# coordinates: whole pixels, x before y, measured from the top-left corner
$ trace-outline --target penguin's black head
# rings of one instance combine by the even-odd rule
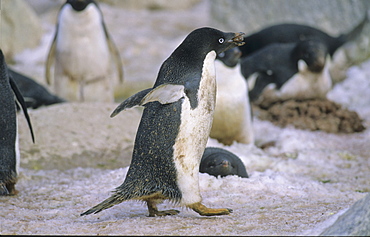
[[[305,61],[307,65],[309,70],[317,73],[322,71],[325,66],[326,60],[326,56],[329,54],[327,46],[321,40],[315,39],[306,39],[308,40],[299,41],[296,45],[292,52],[292,57],[297,61],[301,59]]]
[[[237,33],[223,32],[213,28],[205,27],[203,28],[199,28],[191,32],[185,39],[182,44],[184,46],[188,46],[189,48],[198,49],[200,50],[200,53],[204,53],[206,54],[214,50],[218,54],[223,52],[236,46],[240,46],[244,44],[243,39],[244,32]]]
[[[237,175],[237,169],[233,166],[232,162],[227,159],[228,158],[219,154],[212,154],[202,161],[200,168],[200,172],[203,173],[207,173],[216,177],[220,176],[224,177],[228,175]]]
[[[94,0],[67,0],[66,4],[70,4],[75,11],[82,11],[91,3],[95,3]]]

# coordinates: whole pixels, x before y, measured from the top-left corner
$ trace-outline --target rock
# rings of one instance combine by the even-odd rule
[[[35,142],[33,145],[24,116],[18,114],[19,128],[18,126],[21,157],[21,167],[32,169],[55,169],[64,170],[79,167],[93,167],[111,169],[115,169],[127,166],[130,164],[135,135],[141,115],[140,108],[134,108],[122,112],[114,118],[110,118],[111,112],[115,109],[118,104],[104,103],[62,103],[39,108],[36,110],[29,110],[29,113],[35,136]]]
[[[366,129],[362,123],[362,120],[356,112],[341,107],[341,105],[326,99],[319,99],[301,100],[301,101],[290,99],[291,100],[281,101],[271,104],[254,105],[253,109],[257,111],[257,116],[261,119],[270,121],[276,125],[283,127],[290,125],[300,129],[304,129],[314,131],[319,130],[331,133],[348,133],[361,132]]]
[[[364,198],[358,201],[343,214],[338,218],[334,224],[329,227],[320,234],[322,236],[370,236],[370,194],[367,194]]]
[[[3,0],[0,5],[1,9],[1,46],[5,56],[7,62],[11,63],[14,55],[28,48],[33,48],[37,46],[40,42],[43,32],[40,21],[38,17],[30,6],[23,0]]]

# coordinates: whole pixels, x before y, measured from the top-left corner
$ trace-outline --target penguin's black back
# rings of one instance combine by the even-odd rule
[[[8,68],[9,75],[11,75],[18,87],[22,95],[25,99],[27,107],[31,107],[35,109],[43,105],[48,105],[65,102],[65,100],[58,97],[50,93],[46,88],[39,84],[31,78],[17,72]]]
[[[256,51],[261,49],[266,46],[273,43],[290,43],[310,39],[319,39],[327,45],[331,56],[339,46],[345,43],[345,38],[341,36],[342,37],[333,37],[322,31],[318,29],[306,25],[294,24],[278,24],[265,28],[258,32],[252,34],[244,38],[245,44],[239,47],[242,52],[242,57],[245,57]]]
[[[12,172],[16,173],[15,172],[16,162],[16,153],[15,149],[16,135],[16,113],[15,98],[9,82],[9,78],[8,71],[2,51],[0,49],[0,184],[3,178],[10,177]]]
[[[147,105],[143,112],[141,121],[139,125],[135,141],[135,145],[133,153],[130,167],[124,182],[117,190],[121,190],[120,187],[125,187],[124,192],[119,192],[125,200],[152,194],[159,191],[166,196],[174,200],[181,200],[181,193],[177,186],[177,175],[175,165],[173,159],[173,148],[180,124],[181,101],[166,105],[162,105],[158,102],[153,102]]]

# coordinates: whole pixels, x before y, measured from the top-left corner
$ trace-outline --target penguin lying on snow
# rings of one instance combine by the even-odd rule
[[[341,46],[347,42],[352,40],[356,38],[361,32],[368,20],[367,13],[364,18],[354,29],[349,32],[340,35],[336,37],[331,36],[324,32],[320,30],[313,27],[307,25],[287,23],[285,24],[278,24],[267,27],[259,31],[244,37],[245,44],[239,47],[239,48],[242,53],[241,57],[244,58],[257,51],[260,50],[268,45],[275,43],[293,43],[310,39],[314,39],[321,40],[325,44],[328,49],[328,54],[332,57],[336,50]]]
[[[67,102],[65,100],[57,96],[50,93],[46,88],[39,84],[31,78],[17,72],[8,68],[9,75],[13,78],[17,85],[24,98],[27,107],[35,109],[41,106],[45,106],[57,103]]]
[[[280,44],[271,44],[247,57],[242,58],[240,61],[242,74],[250,84],[252,88],[249,93],[251,101],[258,103],[264,100],[270,102],[274,102],[278,100],[299,99],[325,98],[327,92],[332,88],[332,81],[328,70],[330,63],[327,46],[319,40],[310,40],[300,41],[296,43]],[[270,84],[274,85],[271,87],[266,87]]]
[[[247,178],[249,177],[247,173],[246,169],[242,161],[234,154],[224,149],[215,147],[207,147],[202,157],[199,171],[202,173],[207,173],[216,177],[221,176],[219,177],[224,177],[230,175],[236,175],[243,178]]]
[[[34,136],[31,123],[24,100],[16,84],[13,79],[9,74],[2,50],[0,50],[0,195],[14,195],[19,192],[14,188],[17,181],[17,177],[20,158],[18,143],[18,138],[17,123],[16,110],[15,97],[21,106],[29,126],[33,142],[34,142]]]
[[[123,73],[122,64],[119,53],[105,26],[102,13],[96,2],[92,0],[67,0],[61,8],[59,12],[55,35],[47,58],[46,67],[46,80],[49,85],[53,83],[54,93],[63,98],[69,101],[89,101],[110,102],[114,102],[114,88],[116,83],[118,83],[117,74],[121,83],[123,82]],[[51,67],[55,60],[54,77],[53,82],[51,80]],[[114,67],[117,69],[115,74]]]
[[[243,59],[252,55],[272,44],[276,44],[283,43],[297,43],[302,41],[313,40],[321,41],[323,45],[327,48],[328,55],[330,56],[331,63],[328,68],[330,75],[332,81],[337,82],[343,80],[343,73],[338,72],[338,67],[344,67],[343,66],[343,61],[339,48],[345,44],[358,38],[361,34],[363,29],[368,22],[368,14],[365,14],[364,19],[355,27],[347,33],[339,35],[338,37],[331,36],[320,30],[310,26],[298,24],[279,24],[267,27],[259,31],[244,37],[245,44],[239,47],[240,51],[242,52],[241,59]],[[299,74],[300,80],[310,80],[309,78],[318,77],[305,69],[305,73]],[[279,57],[272,60],[279,61],[284,60],[279,52],[277,55],[271,54],[270,58]],[[287,81],[290,76],[285,75],[281,80]],[[242,70],[250,70],[243,68],[249,66],[246,64],[241,66]],[[284,74],[294,75],[296,73],[288,72]],[[252,94],[252,98],[255,99],[256,95]],[[227,56],[228,51],[224,52]],[[344,71],[343,68],[339,71]],[[255,64],[258,63],[256,60]]]
[[[217,89],[216,105],[214,113],[212,128],[209,136],[216,139],[220,142],[226,145],[231,145],[234,141],[246,144],[254,143],[254,133],[252,123],[252,115],[251,106],[248,94],[248,86],[246,81],[240,73],[240,66],[238,63],[240,52],[237,47],[232,48],[234,49],[228,50],[228,54],[221,53],[215,60]],[[236,55],[231,56],[231,52]]]
[[[150,216],[176,215],[180,212],[176,210],[158,211],[157,204],[166,199],[187,207],[204,216],[223,215],[231,214],[232,210],[225,208],[215,209],[206,207],[201,203],[202,199],[200,194],[198,177],[200,161],[206,145],[211,127],[216,97],[216,87],[214,62],[216,55],[232,47],[239,45],[243,38],[242,33],[225,33],[212,28],[200,28],[191,32],[162,65],[153,88],[146,89],[130,97],[118,106],[111,115],[112,118],[121,111],[137,105],[145,106],[136,136],[132,159],[127,175],[121,186],[117,187],[112,196],[96,206],[81,214],[85,215],[99,212],[127,200],[140,200],[146,202]]]

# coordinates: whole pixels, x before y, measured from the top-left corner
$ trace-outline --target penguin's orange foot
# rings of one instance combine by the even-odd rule
[[[147,200],[147,204],[149,213],[149,217],[162,216],[173,215],[177,215],[180,211],[173,209],[161,211],[158,211],[156,204],[156,202],[151,200],[152,201]]]
[[[168,210],[161,211],[155,210],[149,210],[149,217],[162,216],[172,215],[176,215],[181,212],[180,211],[173,209]]]
[[[196,203],[186,206],[203,216],[208,216],[223,215],[227,215],[233,212],[233,210],[232,209],[224,208],[214,209],[216,208],[209,208],[205,206],[199,202],[200,203]]]

